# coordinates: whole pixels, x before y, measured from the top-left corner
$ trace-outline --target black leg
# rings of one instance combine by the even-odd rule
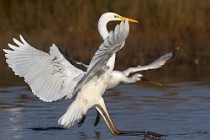
[[[100,121],[100,114],[97,110],[97,115],[94,125],[94,127],[96,127]]]
[[[86,118],[86,115],[83,115],[82,119],[78,122],[78,127],[81,127],[84,122]]]

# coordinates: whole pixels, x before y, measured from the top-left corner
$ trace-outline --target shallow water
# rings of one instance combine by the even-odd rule
[[[210,135],[210,84],[206,82],[180,82],[178,83],[170,83],[163,87],[138,84],[126,85],[122,85],[113,90],[108,91],[104,96],[106,104],[114,121],[119,129],[128,130],[134,130],[143,131],[148,130],[167,135],[164,139],[169,140],[184,140],[188,139],[195,140],[205,140],[209,139]],[[129,136],[112,136],[102,119],[98,126],[94,128],[94,123],[96,115],[96,111],[92,108],[88,113],[85,123],[79,128],[76,125],[74,128],[64,129],[61,126],[57,125],[57,121],[64,112],[72,101],[68,100],[50,103],[45,103],[41,101],[31,93],[30,89],[25,85],[23,86],[2,86],[0,89],[0,135],[2,140],[9,140],[13,139],[17,140],[21,139],[22,140],[48,139],[52,140],[61,139],[77,139],[86,140],[90,139],[113,140],[127,140]],[[142,137],[130,136],[129,139],[142,139]]]

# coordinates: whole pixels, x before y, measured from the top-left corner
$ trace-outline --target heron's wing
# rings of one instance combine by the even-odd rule
[[[128,70],[123,71],[123,73],[127,76],[129,76],[130,73],[134,73],[140,71],[152,69],[157,69],[161,67],[171,60],[175,57],[176,53],[179,48],[177,47],[175,50],[162,56],[151,63],[147,65],[143,66],[132,67],[127,69]]]
[[[71,63],[71,64],[79,69],[80,69],[84,72],[86,72],[88,68],[88,65],[84,64],[84,63],[73,60],[68,57],[67,58],[64,54],[64,56],[69,63]]]
[[[105,71],[107,70],[107,68],[106,64],[112,55],[122,48],[123,47],[125,43],[125,39],[127,38],[129,31],[129,25],[127,19],[126,21],[122,21],[120,24],[115,27],[114,31],[110,31],[109,35],[100,46],[99,48],[93,57],[90,63],[86,73],[80,81],[76,88],[75,87],[75,92],[76,92],[88,81],[96,75],[99,76]]]
[[[12,50],[3,49],[5,53],[6,59],[7,64],[11,67],[15,74],[21,76],[19,77],[24,77],[25,82],[28,83],[34,94],[44,101],[49,102],[58,100],[64,97],[68,97],[69,98],[73,96],[73,91],[78,82],[83,77],[84,73],[83,71],[75,67],[66,60],[54,44],[50,48],[49,54],[35,48],[30,45],[24,40],[22,36],[20,36],[20,41],[13,39],[16,45],[7,44]]]

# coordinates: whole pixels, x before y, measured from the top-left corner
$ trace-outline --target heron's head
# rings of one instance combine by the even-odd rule
[[[132,76],[134,77],[132,77],[135,81],[139,82],[137,81],[144,81],[158,86],[162,86],[162,84],[160,83],[155,82],[151,81],[143,76],[144,75],[138,73]]]
[[[137,80],[137,82],[142,80],[143,79],[144,79],[143,75],[138,73],[132,76],[132,77],[136,82]]]
[[[108,12],[106,13],[105,13],[101,16],[99,20],[101,19],[107,21],[107,22],[112,21],[125,21],[126,19],[130,22],[133,22],[138,23],[140,22],[134,19],[128,18],[112,12]]]

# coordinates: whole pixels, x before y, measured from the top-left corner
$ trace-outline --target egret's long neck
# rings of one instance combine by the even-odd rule
[[[104,41],[107,37],[108,37],[109,33],[107,29],[107,24],[110,20],[105,16],[101,16],[98,22],[98,30],[100,34]],[[110,67],[110,71],[112,71],[114,67],[115,62],[115,58],[116,54],[114,53],[107,63],[108,64],[106,65]]]
[[[108,30],[107,29],[107,23],[110,21],[108,20],[104,17],[101,17],[98,22],[98,30],[100,34],[104,41],[106,39],[109,34]]]

